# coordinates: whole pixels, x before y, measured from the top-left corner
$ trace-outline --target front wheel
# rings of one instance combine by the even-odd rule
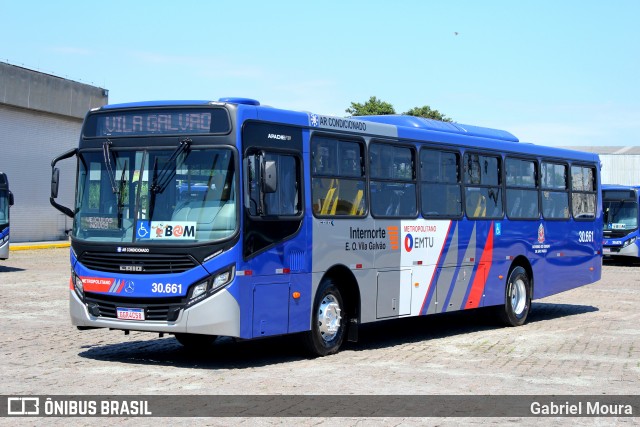
[[[522,266],[517,266],[510,272],[505,291],[505,305],[500,308],[500,316],[502,321],[509,326],[520,326],[524,324],[530,311],[531,303],[531,284],[526,270]]]
[[[306,345],[312,354],[319,356],[324,356],[336,353],[339,349],[344,340],[346,328],[346,314],[341,294],[338,288],[330,281],[323,281],[318,290],[313,309],[311,331],[308,332],[306,338]]]

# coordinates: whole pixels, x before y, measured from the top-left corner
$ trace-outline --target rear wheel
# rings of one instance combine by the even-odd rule
[[[340,291],[330,280],[322,282],[317,292],[312,315],[312,320],[311,331],[308,332],[306,338],[306,344],[311,353],[318,356],[324,356],[335,353],[338,351],[344,340],[346,328],[346,313],[344,309],[344,305]]]
[[[530,311],[531,301],[531,284],[526,270],[522,266],[517,266],[510,272],[505,291],[505,305],[500,310],[500,316],[503,322],[509,326],[520,326],[524,324]]]
[[[192,334],[184,333],[176,333],[175,337],[178,342],[187,349],[192,350],[203,350],[209,348],[217,338],[217,336],[213,335]]]

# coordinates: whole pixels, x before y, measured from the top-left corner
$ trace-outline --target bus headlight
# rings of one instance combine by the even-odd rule
[[[202,282],[194,286],[191,297],[191,299],[197,298],[198,297],[206,292],[208,287],[208,280],[203,282]]]
[[[189,292],[188,305],[191,305],[213,294],[227,285],[233,280],[235,269],[233,265],[209,277],[208,279],[194,285]]]
[[[232,272],[233,271],[229,270],[217,275],[214,280],[212,286],[212,291],[217,289],[229,283],[232,277]]]
[[[623,247],[626,247],[632,244],[636,241],[637,237],[632,237],[632,238],[624,242]]]

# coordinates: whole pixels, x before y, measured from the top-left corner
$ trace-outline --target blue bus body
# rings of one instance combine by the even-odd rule
[[[525,144],[505,131],[399,116],[341,118],[269,108],[250,100],[226,99],[216,102],[201,101],[141,103],[107,106],[87,114],[78,149],[53,160],[79,156],[76,208],[65,211],[74,216],[71,250],[70,310],[72,323],[82,329],[107,328],[175,334],[185,344],[207,336],[228,336],[246,339],[305,332],[312,351],[321,355],[336,351],[344,339],[354,338],[357,325],[381,320],[495,306],[508,324],[519,325],[525,322],[531,301],[597,281],[601,275],[603,230],[598,156],[594,154]],[[221,190],[222,196],[206,198]]]
[[[637,259],[639,255],[640,244],[638,226],[640,216],[639,209],[640,186],[627,186],[606,184],[602,186],[603,220],[604,231],[603,252],[605,259]]]
[[[10,190],[9,187],[8,179],[5,173],[0,172],[0,259],[8,259],[9,255],[10,237],[10,220],[9,216],[10,206],[13,205],[13,195]]]

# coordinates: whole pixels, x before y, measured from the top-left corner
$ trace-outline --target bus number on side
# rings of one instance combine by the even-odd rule
[[[594,232],[592,231],[580,231],[578,232],[579,236],[579,242],[582,243],[592,243],[594,240]]]

